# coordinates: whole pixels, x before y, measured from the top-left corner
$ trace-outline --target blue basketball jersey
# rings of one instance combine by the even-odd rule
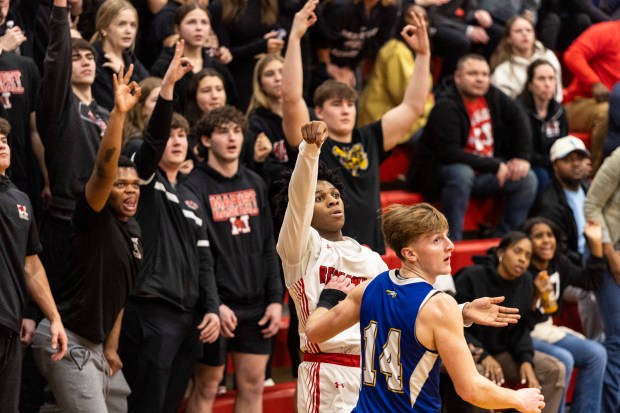
[[[368,284],[363,294],[360,312],[360,326],[362,338],[362,384],[358,403],[353,412],[363,413],[392,412],[410,412],[429,413],[440,412],[441,404],[439,385],[439,375],[440,361],[438,353],[427,349],[418,342],[415,333],[416,322],[418,313],[423,304],[438,291],[425,281],[419,278],[401,279],[396,276],[394,269],[380,274]]]

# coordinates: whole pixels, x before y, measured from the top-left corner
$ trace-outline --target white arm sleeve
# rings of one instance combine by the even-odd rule
[[[282,226],[278,238],[277,249],[285,269],[293,267],[304,268],[313,251],[320,249],[320,236],[311,226],[316,188],[320,150],[316,145],[307,145],[304,140],[300,145],[298,158],[289,184],[288,195],[289,199]],[[302,271],[285,271],[284,275],[287,286],[293,284],[303,275]]]

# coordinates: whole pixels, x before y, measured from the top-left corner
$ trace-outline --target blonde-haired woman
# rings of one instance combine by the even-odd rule
[[[250,138],[256,140],[262,133],[271,141],[272,149],[271,158],[278,164],[286,165],[286,169],[292,169],[296,158],[292,155],[296,148],[288,146],[282,127],[282,106],[281,87],[283,59],[279,54],[267,54],[257,62],[253,75],[253,92],[247,112],[248,116]]]
[[[112,79],[112,75],[119,72],[121,66],[128,68],[131,63],[135,66],[131,80],[138,82],[149,75],[149,73],[133,52],[138,28],[138,13],[131,3],[125,0],[107,0],[100,6],[96,16],[96,31],[91,39],[91,43],[96,51],[96,77],[92,88],[93,96],[99,105],[109,110],[114,106],[114,97]]]
[[[563,98],[562,89],[561,66],[554,52],[544,47],[542,43],[536,40],[535,29],[531,21],[521,16],[517,16],[508,20],[501,40],[495,52],[491,58],[491,66],[492,72],[491,83],[514,100],[521,93],[526,83],[528,66],[537,59],[543,59],[549,62],[555,70],[558,87],[555,96],[556,101],[561,102]]]

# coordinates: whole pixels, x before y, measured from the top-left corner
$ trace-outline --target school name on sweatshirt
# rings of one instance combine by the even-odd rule
[[[350,279],[353,285],[358,285],[368,279],[368,277],[353,276],[345,273],[336,269],[336,268],[324,266],[320,266],[319,271],[320,283],[325,284],[330,281],[331,277],[337,277],[343,275]]]
[[[213,216],[214,222],[227,221],[231,218],[238,217],[244,215],[255,216],[259,216],[259,210],[256,193],[253,189],[220,194],[209,195],[209,200]]]

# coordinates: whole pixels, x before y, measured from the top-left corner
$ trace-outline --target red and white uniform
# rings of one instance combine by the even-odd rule
[[[333,338],[319,345],[308,341],[305,335],[305,326],[308,316],[316,307],[321,291],[332,276],[347,275],[355,285],[374,277],[388,268],[379,255],[346,236],[343,241],[334,242],[323,239],[311,225],[314,207],[320,149],[303,141],[299,148],[299,154],[289,187],[289,202],[279,236],[277,249],[282,261],[286,286],[295,305],[299,320],[300,348],[306,354],[299,370],[297,407],[299,412],[334,412],[351,411],[356,405],[360,384],[360,336],[358,323]]]

